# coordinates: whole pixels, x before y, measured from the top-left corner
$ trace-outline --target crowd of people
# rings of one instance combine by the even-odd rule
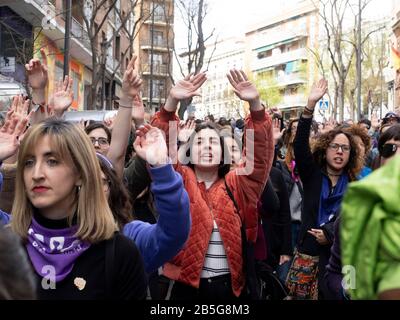
[[[237,97],[249,104],[249,115],[244,119],[215,119],[211,114],[205,118],[180,121],[176,114],[179,102],[200,95],[200,89],[207,79],[206,72],[188,76],[174,85],[160,111],[148,119],[140,95],[142,82],[137,69],[136,56],[132,58],[124,74],[118,112],[112,122],[66,122],[63,116],[73,102],[73,82],[68,76],[54,84],[54,93],[48,96],[48,70],[46,53],[42,48],[41,59],[32,59],[26,66],[32,100],[15,96],[0,129],[1,192],[0,196],[0,299],[145,299],[182,301],[264,299],[400,299],[398,282],[400,227],[398,203],[400,186],[400,159],[390,160],[400,153],[400,116],[390,111],[383,119],[337,122],[332,119],[321,124],[313,121],[315,105],[327,93],[328,83],[323,79],[314,84],[300,117],[286,121],[277,109],[266,109],[255,86],[241,70],[229,70],[227,77]]]

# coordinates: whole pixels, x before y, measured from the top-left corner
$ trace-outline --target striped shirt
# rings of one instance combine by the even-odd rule
[[[200,278],[210,278],[223,275],[231,273],[230,271],[227,258],[222,239],[215,220],[213,220],[213,228],[207,252],[206,253],[205,260],[201,274]]]

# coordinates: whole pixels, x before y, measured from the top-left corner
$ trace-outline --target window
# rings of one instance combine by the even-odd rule
[[[152,83],[152,97],[155,99],[160,99],[164,98],[165,94],[165,84],[164,80],[153,80]],[[149,98],[150,96],[150,91],[149,93]],[[149,84],[149,88],[150,90],[150,86]],[[151,83],[150,80],[149,83]]]
[[[157,21],[165,21],[165,8],[163,3],[158,3],[152,2],[150,8],[150,12],[153,12],[154,14],[154,20]]]
[[[114,58],[119,61],[120,53],[120,36],[116,36],[115,41],[115,47]]]
[[[73,80],[73,86],[74,100],[77,101],[79,96],[79,86],[81,79],[81,75],[73,71],[71,71],[71,76]]]
[[[63,63],[59,61],[56,61],[55,66],[55,79],[56,81],[64,79],[63,78]]]
[[[162,65],[163,61],[162,56],[161,54],[153,54],[153,64],[156,65]],[[149,55],[149,63],[151,63],[151,52]]]
[[[154,46],[161,46],[161,48],[164,44],[163,33],[162,31],[158,31],[154,30],[153,32],[154,38],[153,36],[154,42]],[[150,34],[150,40],[151,38],[151,32]]]

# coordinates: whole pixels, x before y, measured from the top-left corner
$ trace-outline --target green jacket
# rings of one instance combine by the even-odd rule
[[[391,289],[400,288],[400,157],[396,157],[386,165],[359,182],[351,183],[342,203],[342,221],[341,230],[342,260],[343,266],[353,266],[355,273],[355,283],[350,284],[351,272],[344,273],[344,280],[354,288],[347,290],[352,299],[377,299],[379,293]]]

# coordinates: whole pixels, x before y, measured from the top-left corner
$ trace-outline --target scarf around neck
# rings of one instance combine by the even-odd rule
[[[28,231],[28,242],[26,246],[29,257],[37,274],[43,277],[49,278],[49,270],[53,270],[55,274],[55,279],[50,279],[56,282],[64,280],[72,270],[76,259],[90,247],[90,244],[75,237],[75,234],[78,228],[77,226],[61,229],[52,229],[46,228],[41,225],[32,216],[32,221]]]
[[[318,217],[318,226],[320,227],[331,221],[336,216],[340,206],[349,181],[349,176],[344,172],[340,177],[335,187],[331,191],[331,184],[329,178],[325,175],[323,175],[321,195],[320,196],[319,212]]]

